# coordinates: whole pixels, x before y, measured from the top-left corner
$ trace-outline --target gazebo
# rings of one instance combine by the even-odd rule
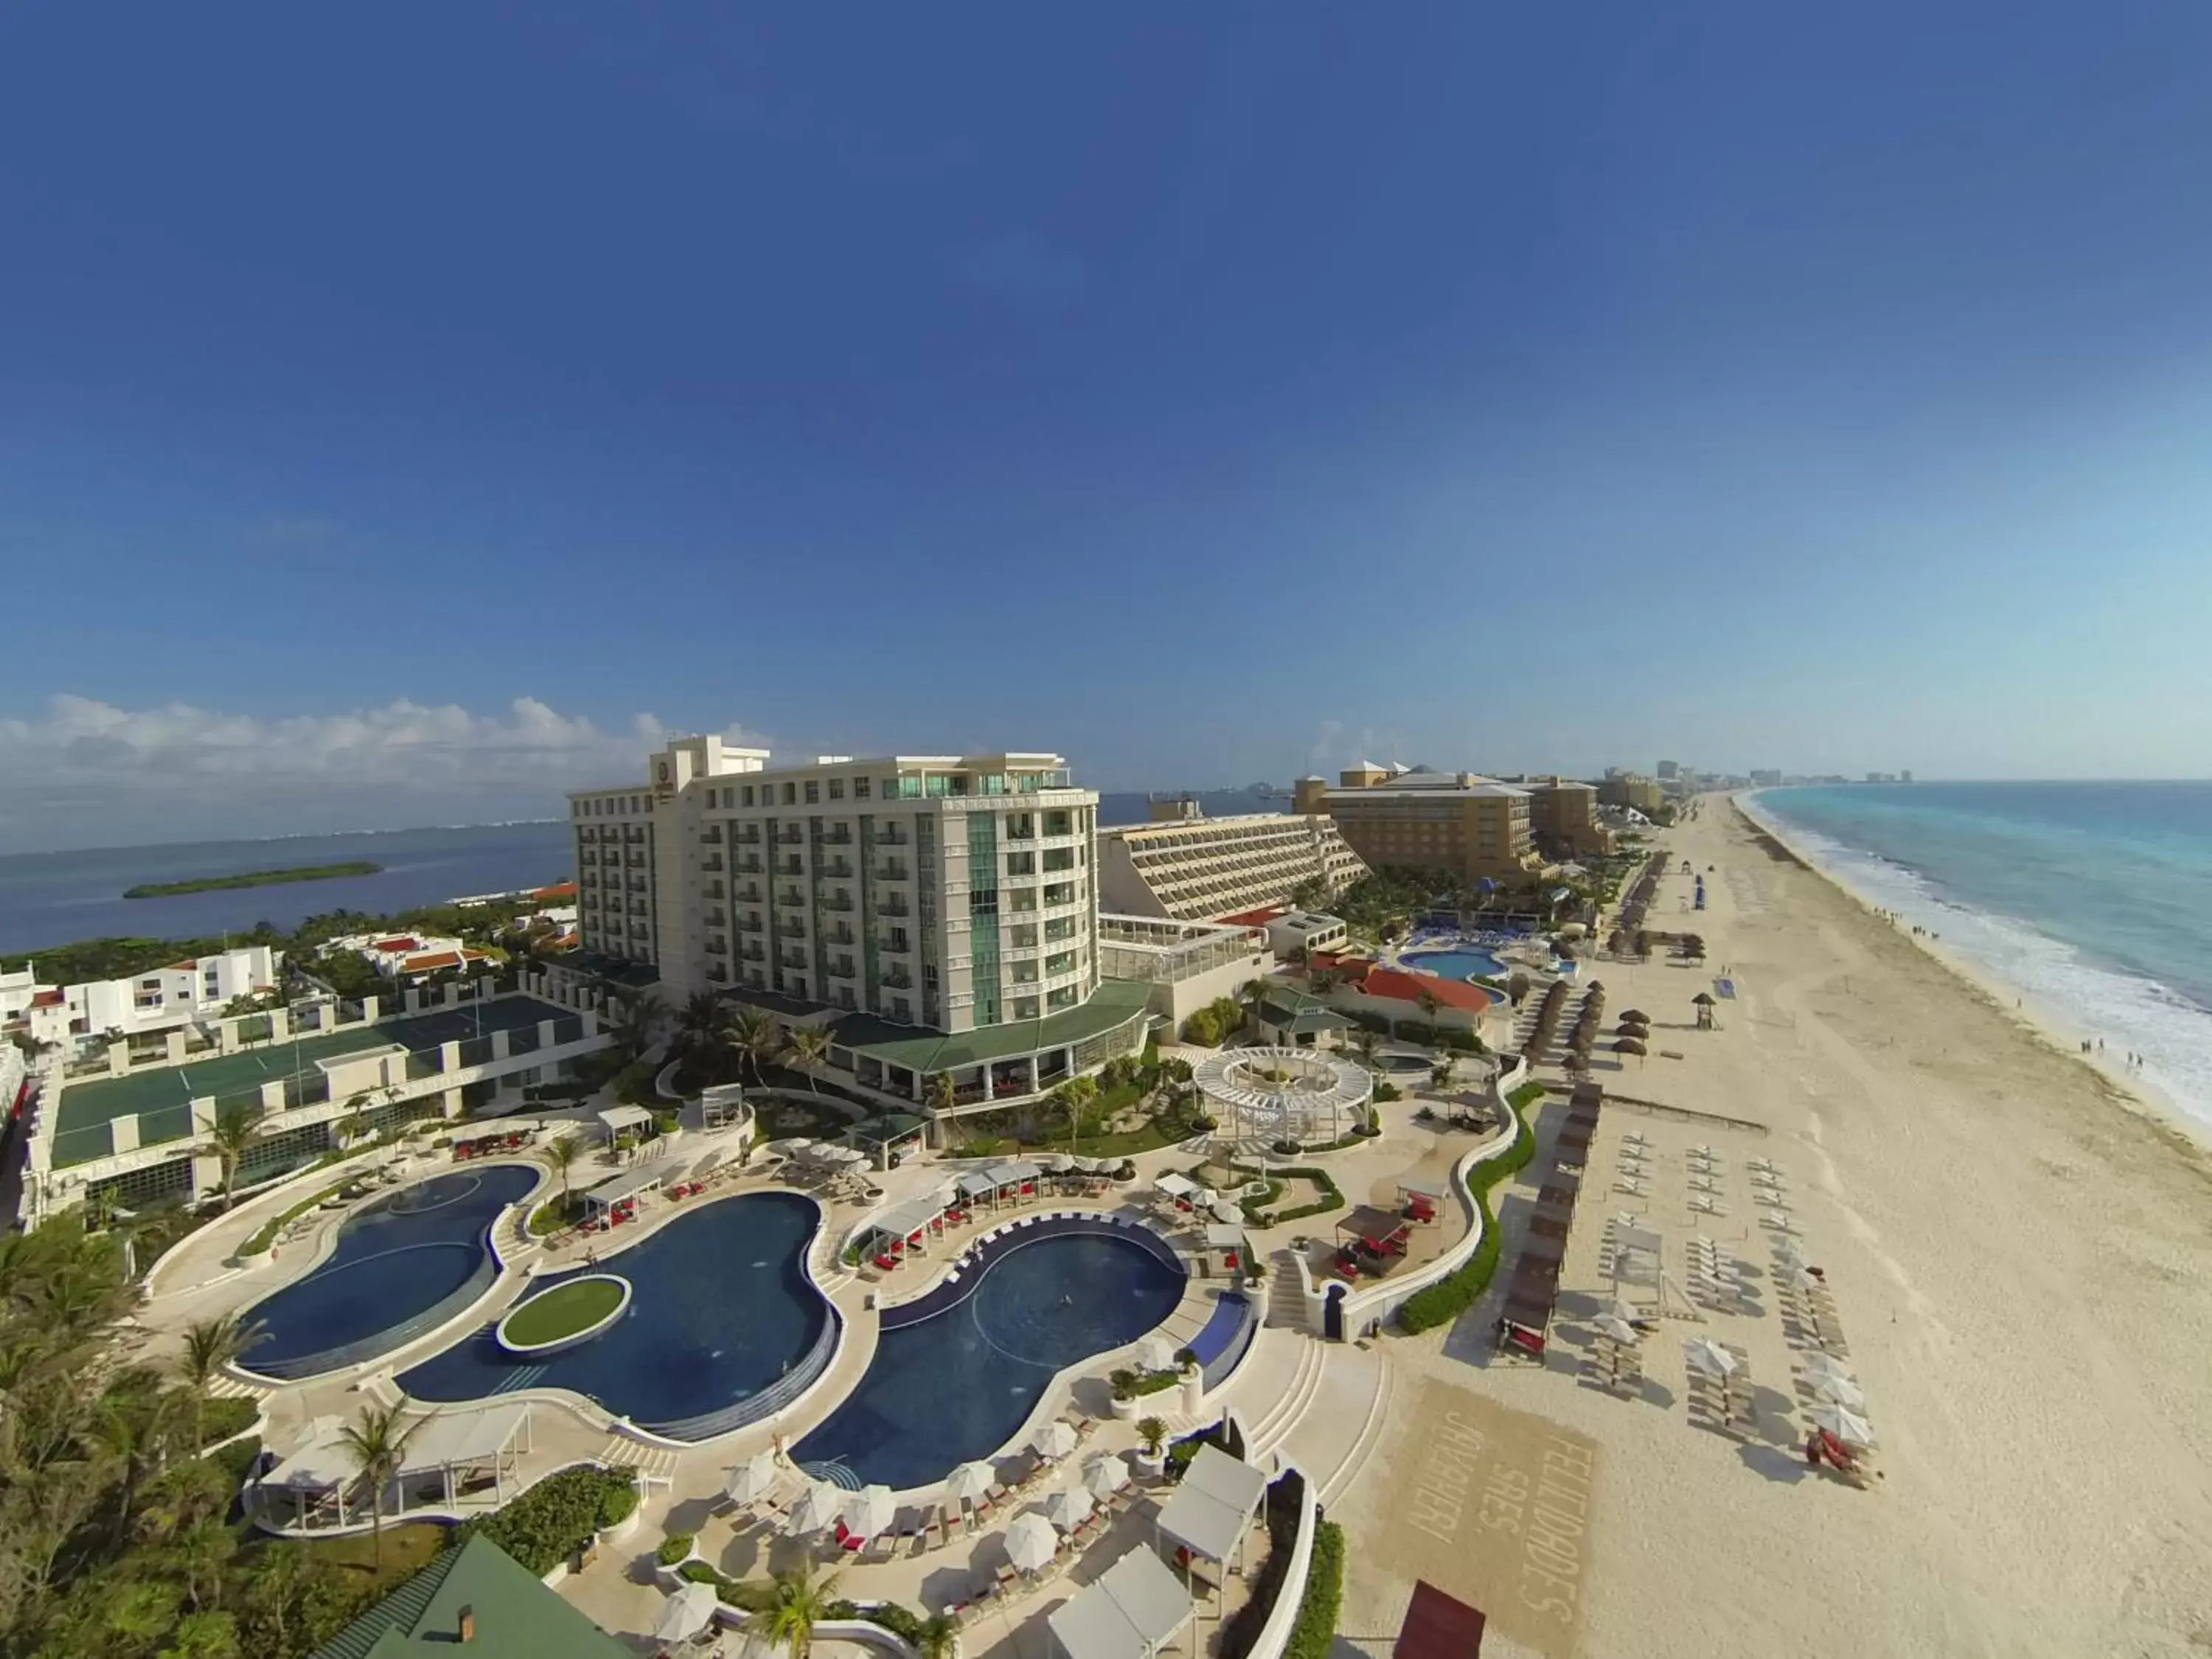
[[[611,1146],[622,1133],[649,1130],[653,1122],[653,1114],[642,1106],[623,1104],[603,1109],[597,1115],[605,1130],[608,1144]]]
[[[889,1170],[892,1156],[910,1144],[920,1145],[927,1142],[927,1120],[908,1114],[891,1113],[866,1120],[848,1131],[849,1139],[872,1155],[879,1170]]]
[[[1160,1511],[1155,1524],[1156,1539],[1178,1545],[1178,1560],[1188,1575],[1193,1560],[1202,1558],[1225,1568],[1232,1554],[1243,1566],[1245,1542],[1268,1483],[1265,1473],[1208,1443],[1200,1447],[1173,1496]]]
[[[711,1086],[704,1090],[700,1097],[702,1127],[710,1130],[742,1125],[750,1119],[751,1114],[742,1085],[726,1084]]]
[[[340,1528],[347,1525],[349,1495],[356,1515],[365,1506],[365,1494],[355,1493],[361,1480],[359,1464],[343,1437],[343,1422],[337,1417],[325,1417],[311,1425],[305,1442],[259,1479],[257,1488],[264,1508],[278,1492],[292,1499],[294,1526],[310,1531],[319,1524]]]
[[[1347,1113],[1354,1123],[1373,1093],[1374,1078],[1357,1063],[1306,1048],[1256,1047],[1223,1051],[1200,1062],[1193,1079],[1234,1137],[1305,1142],[1340,1139],[1346,1132]]]
[[[908,1200],[892,1207],[867,1222],[860,1236],[863,1255],[872,1255],[879,1266],[888,1266],[909,1249],[926,1251],[929,1238],[943,1234],[945,1202],[941,1197],[933,1196]],[[880,1240],[885,1248],[878,1251],[870,1251],[869,1245]]]

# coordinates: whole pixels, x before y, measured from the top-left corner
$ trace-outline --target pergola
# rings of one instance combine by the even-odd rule
[[[320,1519],[337,1528],[348,1524],[348,1494],[360,1483],[360,1466],[342,1437],[343,1425],[340,1418],[321,1418],[311,1425],[307,1441],[260,1479],[259,1488],[265,1502],[268,1493],[283,1492],[293,1498],[295,1523],[303,1529],[312,1529]]]
[[[531,1409],[526,1402],[442,1413],[419,1420],[408,1439],[398,1474],[403,1490],[412,1482],[434,1474],[441,1480],[445,1505],[453,1506],[458,1491],[473,1481],[480,1483],[489,1475],[495,1503],[505,1502],[504,1480],[517,1472],[520,1455],[532,1450],[530,1431]]]
[[[1011,1160],[988,1165],[981,1173],[992,1182],[994,1202],[1010,1193],[1018,1198],[1024,1186],[1030,1188],[1033,1195],[1035,1184],[1042,1174],[1041,1165],[1027,1160]]]
[[[634,1169],[610,1177],[587,1190],[582,1196],[587,1209],[609,1210],[659,1186],[673,1172],[665,1159],[659,1163]]]
[[[1155,1523],[1156,1539],[1170,1540],[1182,1547],[1187,1576],[1192,1558],[1202,1558],[1225,1566],[1233,1551],[1241,1569],[1251,1523],[1267,1486],[1267,1476],[1261,1470],[1208,1444],[1202,1446]]]
[[[623,1133],[650,1127],[653,1121],[652,1113],[644,1107],[624,1104],[603,1109],[597,1114],[611,1144]]]
[[[908,1200],[894,1206],[870,1221],[861,1237],[864,1243],[878,1237],[891,1241],[894,1252],[902,1252],[907,1249],[926,1249],[927,1239],[933,1234],[941,1234],[945,1205],[942,1198],[934,1196]]]
[[[751,1116],[743,1086],[736,1083],[709,1086],[702,1091],[700,1098],[703,1128],[711,1130],[742,1124]]]
[[[1139,1547],[1127,1552],[1094,1582],[1048,1615],[1047,1622],[1056,1645],[1066,1659],[1152,1659],[1193,1620],[1194,1609],[1188,1590],[1152,1552]]]
[[[848,1131],[851,1141],[869,1150],[876,1159],[878,1170],[889,1170],[891,1155],[910,1143],[926,1143],[927,1120],[908,1114],[892,1113],[863,1121]]]
[[[1341,1139],[1347,1111],[1356,1115],[1373,1095],[1373,1078],[1361,1065],[1309,1048],[1285,1047],[1256,1047],[1223,1051],[1199,1063],[1193,1078],[1205,1097],[1218,1105],[1233,1135],[1276,1140],[1309,1141]]]

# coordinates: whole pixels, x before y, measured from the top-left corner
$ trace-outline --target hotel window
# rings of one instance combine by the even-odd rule
[[[787,781],[781,784],[781,800],[784,805],[797,805],[795,785],[793,781]]]
[[[747,808],[755,805],[755,794],[754,787],[750,785],[742,786],[742,805]]]
[[[810,779],[805,782],[805,799],[807,805],[820,804],[820,787],[818,781]]]
[[[842,800],[844,797],[844,781],[841,778],[833,778],[829,781],[829,799],[832,800]]]
[[[865,775],[853,779],[853,788],[854,797],[857,799],[866,799],[872,798],[872,780]]]

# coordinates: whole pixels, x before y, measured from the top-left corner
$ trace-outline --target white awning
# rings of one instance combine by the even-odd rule
[[[1210,1249],[1220,1250],[1241,1249],[1244,1236],[1243,1231],[1240,1226],[1210,1224],[1205,1230],[1206,1245]]]
[[[301,1448],[293,1452],[264,1478],[263,1485],[302,1492],[327,1491],[347,1486],[359,1475],[359,1464],[341,1436],[343,1425],[334,1419]]]
[[[1129,1552],[1092,1583],[1048,1616],[1048,1626],[1067,1659],[1150,1659],[1190,1620],[1194,1610],[1189,1596],[1168,1568],[1150,1550],[1140,1547]]]
[[[988,1173],[981,1171],[970,1171],[959,1176],[957,1182],[957,1190],[963,1195],[971,1197],[988,1197],[995,1192],[997,1184]]]
[[[1200,1190],[1197,1184],[1178,1173],[1170,1171],[1155,1178],[1153,1184],[1156,1190],[1176,1199],[1187,1198]]]
[[[1267,1480],[1264,1473],[1211,1445],[1202,1446],[1158,1521],[1158,1531],[1200,1555],[1218,1562],[1226,1561],[1237,1548],[1264,1493]]]
[[[650,1125],[653,1116],[647,1108],[633,1105],[619,1105],[599,1111],[597,1116],[611,1134],[618,1134],[625,1131]]]
[[[530,1419],[530,1407],[526,1402],[438,1413],[421,1420],[408,1439],[399,1472],[402,1477],[489,1461],[505,1451]]]
[[[1024,1160],[1013,1160],[988,1166],[982,1173],[993,1180],[998,1188],[1037,1179],[1042,1172],[1036,1164]]]
[[[872,1231],[902,1238],[927,1227],[942,1213],[943,1205],[934,1199],[919,1199],[895,1206],[872,1219],[869,1224]]]
[[[611,1206],[656,1187],[678,1171],[675,1160],[661,1160],[616,1175],[593,1187],[584,1194],[587,1204]]]

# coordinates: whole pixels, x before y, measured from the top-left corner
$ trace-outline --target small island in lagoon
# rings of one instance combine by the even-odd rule
[[[290,867],[170,882],[143,884],[125,890],[123,897],[131,899],[177,896],[192,893],[377,874],[384,866],[371,861],[352,861],[328,865]]]

